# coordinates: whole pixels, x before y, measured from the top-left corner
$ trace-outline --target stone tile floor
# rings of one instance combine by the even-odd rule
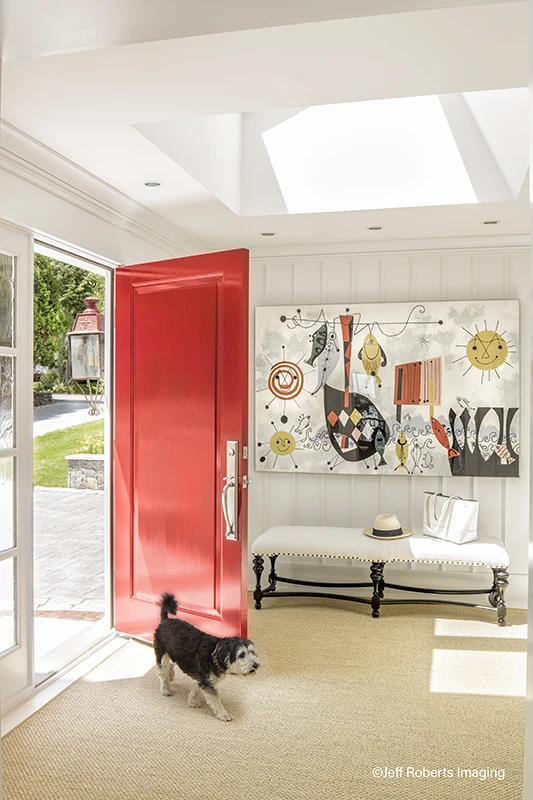
[[[104,516],[104,493],[99,491],[64,489],[34,488],[34,522],[35,526],[34,549],[35,607],[36,615],[83,620],[99,619],[105,611]]]

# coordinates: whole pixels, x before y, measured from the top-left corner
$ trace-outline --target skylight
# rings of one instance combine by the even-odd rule
[[[262,216],[486,203],[501,203],[516,200],[524,184],[529,162],[527,87],[499,90],[353,102],[341,104],[192,117],[137,124],[136,129],[189,174],[195,192],[201,187],[239,216]]]
[[[427,96],[310,107],[263,133],[264,143],[289,213],[295,214],[370,209],[465,204],[479,202],[457,144],[438,96]]]

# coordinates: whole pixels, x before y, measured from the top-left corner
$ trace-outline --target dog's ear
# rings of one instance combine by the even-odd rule
[[[219,661],[227,667],[237,659],[237,654],[243,643],[242,639],[235,637],[227,637],[229,638],[222,639],[218,647],[218,653]]]

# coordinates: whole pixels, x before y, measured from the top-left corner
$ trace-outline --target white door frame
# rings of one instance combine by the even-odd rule
[[[112,503],[113,487],[112,483],[113,423],[114,341],[114,272],[117,265],[96,256],[91,257],[76,249],[47,237],[36,234],[34,246],[35,252],[88,271],[103,275],[105,280],[105,299],[106,305],[104,339],[105,353],[104,437],[105,447],[105,509],[104,526],[105,600],[106,610],[103,618],[69,639],[55,654],[58,666],[47,679],[38,681],[39,687],[51,680],[64,670],[65,666],[102,641],[107,640],[114,625],[112,581],[113,572],[112,557]]]
[[[31,691],[33,684],[33,500],[33,385],[33,234],[27,230],[0,219],[0,251],[15,256],[15,348],[0,347],[0,354],[15,356],[14,449],[0,451],[0,456],[15,458],[15,547],[0,553],[0,561],[16,557],[15,611],[16,617],[16,645],[0,656],[0,681],[2,713],[22,700]]]
[[[63,675],[71,666],[116,635],[113,629],[112,596],[112,550],[111,546],[112,492],[111,456],[113,441],[112,423],[113,343],[113,313],[106,314],[106,373],[107,377],[105,439],[107,493],[105,552],[106,574],[106,613],[104,619],[91,625],[85,637],[83,632],[76,637],[76,652],[66,656],[64,666],[36,687],[34,665],[33,508],[33,258],[35,249],[57,259],[80,267],[97,269],[105,274],[106,286],[106,299],[110,312],[114,309],[114,270],[117,264],[46,237],[35,240],[33,232],[0,218],[0,251],[16,257],[16,326],[17,338],[15,348],[0,348],[0,355],[15,355],[17,364],[15,413],[16,447],[11,450],[0,450],[0,457],[16,456],[16,486],[17,534],[16,547],[0,554],[0,562],[11,557],[17,557],[17,644],[0,657],[0,716],[11,711]]]

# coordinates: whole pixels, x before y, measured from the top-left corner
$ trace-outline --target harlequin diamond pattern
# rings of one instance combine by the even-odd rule
[[[349,417],[347,413],[343,410],[340,414],[339,417],[340,423],[341,421],[342,426],[346,426],[346,424],[350,418]]]
[[[338,415],[333,411],[332,411],[328,414],[327,418],[331,426],[333,427],[336,423],[338,419]]]
[[[365,438],[370,439],[372,435],[373,431],[373,429],[371,425],[367,422],[364,427],[362,431],[362,434]]]
[[[350,416],[350,418],[355,426],[359,423],[358,422],[362,419],[362,414],[356,409],[354,409]]]

